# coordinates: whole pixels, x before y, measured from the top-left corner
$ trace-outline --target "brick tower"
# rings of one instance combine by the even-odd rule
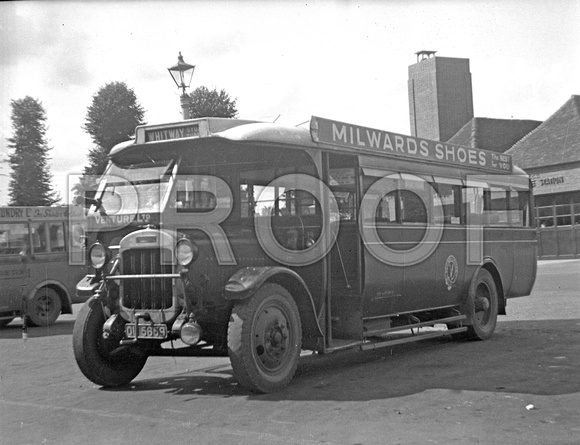
[[[417,56],[417,63],[409,66],[409,78],[408,83],[410,114],[411,135],[434,140],[447,141],[474,117],[473,106],[471,74],[469,64],[469,59],[440,57],[435,57],[435,51],[418,51]]]

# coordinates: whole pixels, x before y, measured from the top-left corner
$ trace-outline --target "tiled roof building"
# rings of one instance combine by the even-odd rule
[[[580,96],[574,94],[564,105],[545,121],[512,147],[507,153],[512,155],[516,164],[525,169],[532,169],[573,162],[580,162]]]
[[[529,133],[540,125],[541,121],[530,120],[496,119],[475,117],[462,127],[461,130],[448,140],[451,143],[469,147],[483,149],[503,153]]]
[[[580,257],[580,96],[574,95],[545,121],[524,137],[505,153],[512,155],[515,164],[523,168],[530,175],[534,188],[536,207],[536,216],[539,227],[539,248],[541,258],[561,258]]]

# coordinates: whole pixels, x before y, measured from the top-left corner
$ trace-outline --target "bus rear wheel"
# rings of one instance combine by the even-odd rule
[[[235,377],[241,385],[255,392],[268,393],[282,389],[290,382],[296,370],[300,356],[302,335],[300,317],[295,301],[287,290],[278,284],[266,283],[250,298],[237,302],[233,307],[228,328],[228,351]]]
[[[48,287],[43,287],[37,291],[32,299],[28,301],[28,307],[27,312],[31,323],[36,326],[47,326],[53,324],[60,315],[62,306],[61,300],[59,295],[55,290]]]
[[[498,294],[495,282],[490,272],[482,268],[478,273],[477,277],[470,287],[467,302],[467,314],[468,323],[467,338],[475,340],[485,340],[489,338],[493,335],[496,326],[498,311]]]
[[[76,319],[73,331],[73,348],[76,361],[83,374],[95,384],[107,387],[113,387],[125,385],[132,381],[140,373],[146,362],[147,356],[127,348],[120,348],[119,342],[123,337],[123,325],[114,326],[106,340],[103,336],[103,326],[106,321],[102,303],[93,297],[83,305]]]

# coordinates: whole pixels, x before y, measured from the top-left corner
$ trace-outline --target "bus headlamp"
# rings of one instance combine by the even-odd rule
[[[196,345],[200,341],[202,334],[202,329],[196,322],[190,321],[183,324],[180,331],[180,337],[183,342],[188,345]]]
[[[182,266],[186,267],[198,258],[198,249],[196,245],[184,237],[177,242],[175,254],[177,262]]]
[[[102,269],[108,262],[110,258],[109,250],[106,247],[99,243],[95,243],[90,247],[89,252],[89,258],[91,266],[97,269]]]

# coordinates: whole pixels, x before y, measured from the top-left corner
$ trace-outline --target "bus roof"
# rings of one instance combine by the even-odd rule
[[[219,118],[201,118],[160,125],[145,125],[137,127],[135,140],[128,141],[117,145],[111,151],[110,156],[114,157],[131,147],[155,145],[161,147],[174,142],[214,137],[239,142],[267,143],[277,145],[289,145],[304,148],[324,148],[359,154],[376,155],[410,161],[420,161],[437,164],[497,173],[524,173],[519,169],[514,167],[511,156],[500,153],[414,137],[313,116],[310,123],[310,129],[255,121]]]

